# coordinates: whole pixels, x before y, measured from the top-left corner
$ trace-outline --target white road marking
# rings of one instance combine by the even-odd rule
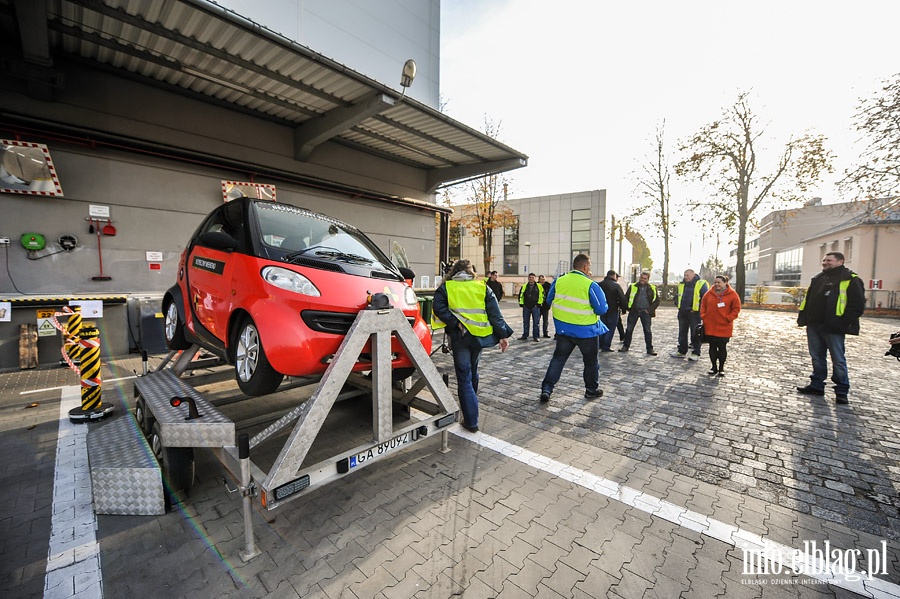
[[[895,599],[900,596],[900,586],[878,578],[869,579],[867,573],[848,568],[833,568],[829,558],[815,555],[770,541],[761,536],[676,505],[646,493],[547,457],[481,432],[472,433],[455,424],[450,431],[459,436],[510,458],[578,485],[604,496],[743,550],[757,552],[771,567],[768,572],[776,571],[789,578],[793,575],[792,567],[796,567],[800,574],[846,589],[863,596],[878,599]],[[757,575],[747,575],[747,579],[754,579]]]
[[[86,441],[89,424],[73,424],[67,415],[71,409],[81,405],[80,387],[76,386],[62,387],[60,407],[60,419],[54,478],[51,531],[44,589],[44,599],[103,599],[99,544],[96,540],[96,522],[92,502],[92,486],[88,462],[87,445]]]

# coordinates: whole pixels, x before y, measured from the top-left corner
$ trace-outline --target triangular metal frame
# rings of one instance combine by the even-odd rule
[[[443,381],[442,377],[400,309],[391,308],[383,310],[363,310],[359,312],[315,391],[309,400],[284,415],[271,425],[250,439],[250,448],[255,447],[297,420],[296,424],[262,484],[263,489],[272,489],[292,480],[300,470],[311,446],[349,376],[366,343],[372,335],[373,419],[373,443],[387,442],[393,434],[392,411],[391,338],[394,333],[445,415],[459,410],[458,404]]]

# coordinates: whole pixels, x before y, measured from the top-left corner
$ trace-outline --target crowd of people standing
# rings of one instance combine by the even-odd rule
[[[539,402],[549,402],[567,361],[576,347],[582,355],[585,399],[600,398],[599,353],[615,351],[611,348],[617,327],[622,344],[618,352],[628,352],[638,321],[641,325],[647,355],[658,356],[653,344],[652,322],[661,301],[657,287],[649,282],[649,273],[644,272],[624,291],[614,270],[609,270],[599,283],[593,280],[590,257],[581,253],[573,259],[572,270],[551,282],[530,272],[527,282],[515,293],[524,318],[521,340],[549,338],[549,319],[552,312],[556,345],[540,387]],[[477,370],[481,349],[499,344],[505,352],[512,330],[504,321],[497,302],[505,296],[495,270],[479,285],[459,285],[477,280],[470,262],[460,259],[435,294],[433,327],[447,326],[452,345],[465,428],[477,432]],[[858,275],[844,266],[844,255],[831,251],[822,259],[823,272],[813,278],[800,306],[798,325],[807,328],[808,349],[814,365],[809,384],[796,387],[799,394],[824,396],[829,354],[831,358],[836,404],[848,404],[849,379],[844,350],[845,334],[859,335],[859,319],[865,308],[865,290]],[[673,357],[695,361],[700,360],[703,343],[707,344],[710,363],[709,375],[725,377],[728,344],[741,309],[741,301],[726,275],[716,275],[711,286],[692,269],[686,269],[674,297],[679,329]],[[626,324],[622,331],[622,316]]]

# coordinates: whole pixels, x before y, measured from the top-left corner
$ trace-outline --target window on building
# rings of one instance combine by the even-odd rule
[[[794,286],[799,285],[801,278],[802,263],[803,255],[802,248],[796,248],[777,252],[775,256],[775,265],[774,280],[781,286]]]
[[[449,244],[448,253],[449,261],[452,263],[460,259],[462,254],[462,239],[464,235],[464,227],[460,224],[456,225],[450,224],[448,235],[449,233],[448,246]]]
[[[845,260],[852,260],[853,240],[850,236],[844,239],[844,248],[843,253],[845,257]]]
[[[519,267],[519,258],[518,254],[519,242],[519,226],[518,217],[516,217],[516,223],[503,229],[503,275],[517,275]]]
[[[571,247],[572,257],[580,253],[590,254],[591,230],[591,209],[579,209],[572,211],[571,222]]]
[[[831,247],[830,252],[835,252],[839,251],[839,243],[836,239],[835,241],[831,242]]]
[[[820,261],[824,258],[827,252],[827,244],[823,243],[821,243],[819,247],[820,249]]]

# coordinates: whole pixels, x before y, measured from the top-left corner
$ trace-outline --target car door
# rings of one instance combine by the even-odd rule
[[[188,258],[188,265],[191,299],[191,306],[197,322],[222,343],[226,341],[228,320],[231,312],[232,282],[235,263],[242,256],[243,244],[243,214],[241,201],[233,201],[219,208],[204,224],[194,240]],[[224,233],[234,238],[235,246],[231,251],[214,246],[203,237],[205,233]]]

